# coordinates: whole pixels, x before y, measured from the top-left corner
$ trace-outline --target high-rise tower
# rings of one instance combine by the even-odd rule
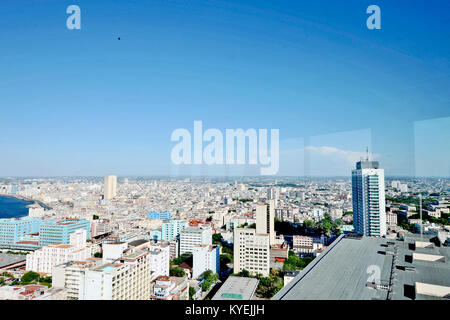
[[[116,195],[117,189],[117,177],[113,175],[109,175],[104,177],[104,198],[105,200],[109,200],[113,199]]]
[[[256,208],[256,233],[261,234],[269,234],[270,242],[271,246],[275,242],[274,221],[274,206],[275,200],[269,200],[268,203],[269,204],[263,203],[258,204]]]
[[[352,191],[353,213],[353,224],[356,233],[367,236],[386,236],[386,230],[385,194],[384,169],[380,169],[378,161],[370,161],[368,155],[367,158],[356,163],[356,169],[352,170]]]

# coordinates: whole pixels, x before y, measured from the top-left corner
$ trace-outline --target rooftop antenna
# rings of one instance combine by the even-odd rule
[[[367,145],[366,148],[366,161],[369,161],[369,153]]]

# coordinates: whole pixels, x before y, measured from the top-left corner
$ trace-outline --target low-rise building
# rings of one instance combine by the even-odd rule
[[[152,300],[189,300],[189,283],[187,277],[179,277],[159,276],[156,280],[152,285],[152,290],[150,298]]]

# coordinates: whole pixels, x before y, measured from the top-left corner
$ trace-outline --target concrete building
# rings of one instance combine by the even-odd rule
[[[249,228],[236,228],[234,231],[234,273],[238,273],[245,269],[254,275],[261,274],[264,276],[268,276],[270,271],[270,245],[269,234],[258,234],[255,229]]]
[[[70,244],[70,235],[80,229],[86,230],[86,239],[90,239],[90,221],[85,219],[43,219],[40,225],[39,232],[39,246],[45,246],[56,243],[59,244]]]
[[[114,198],[116,196],[117,192],[117,177],[113,175],[109,175],[104,177],[104,200],[110,200]]]
[[[355,232],[367,236],[386,236],[386,230],[385,194],[384,170],[380,169],[377,161],[371,161],[367,160],[362,160],[356,163],[356,169],[352,171],[352,189],[353,211],[353,222]]]
[[[161,230],[161,239],[165,241],[171,241],[179,236],[181,232],[186,226],[186,221],[180,219],[178,220],[171,220],[165,221],[162,223]]]
[[[212,227],[204,225],[203,226],[193,227],[187,227],[180,232],[180,255],[187,253],[192,253],[194,246],[199,245],[212,245]]]
[[[128,247],[128,243],[119,241],[115,242],[106,242],[102,244],[102,250],[103,252],[102,257],[103,263],[113,263],[119,259],[123,254]]]
[[[24,218],[0,219],[0,247],[8,247],[17,243],[22,240],[23,237],[29,234],[35,233],[39,232],[39,230],[41,223],[41,219],[37,218],[29,217],[22,217]]]
[[[163,212],[158,212],[152,211],[147,213],[147,218],[155,219],[170,220],[171,218],[171,212],[167,211]]]
[[[53,267],[52,274],[52,287],[64,289],[66,290],[66,300],[78,300],[80,296],[80,282],[86,270],[90,268],[94,268],[102,263],[100,258],[90,258],[83,261],[72,261],[61,264]]]
[[[294,235],[293,238],[293,251],[297,253],[305,253],[310,254],[314,253],[316,250],[322,250],[323,248],[323,243],[322,239],[309,236]]]
[[[170,262],[170,247],[169,243],[164,243],[158,242],[160,243],[152,244],[147,248],[151,253],[151,276],[150,280],[152,281],[161,276],[169,276]]]
[[[159,276],[156,280],[152,287],[151,295],[150,300],[189,300],[189,283],[187,277],[179,277]]]
[[[260,234],[269,234],[270,244],[275,244],[275,240],[274,221],[275,218],[274,213],[274,200],[269,200],[267,204],[263,203],[257,204],[256,211],[256,232]]]
[[[198,278],[204,271],[210,270],[216,274],[220,274],[220,257],[219,246],[207,245],[198,245],[193,247],[193,271],[192,278]]]
[[[70,244],[66,244],[58,243],[49,245],[30,253],[26,256],[26,270],[42,273],[51,273],[54,266],[70,261],[81,261],[91,257],[91,248],[86,246],[86,230],[80,229],[70,235]]]
[[[79,300],[146,300],[150,299],[150,260],[150,251],[145,251],[138,250],[123,255],[117,263],[107,263],[92,269],[86,269],[80,280]]]
[[[107,233],[111,232],[110,221],[107,219],[96,219],[91,221],[91,237],[96,237],[102,235],[109,234]]]

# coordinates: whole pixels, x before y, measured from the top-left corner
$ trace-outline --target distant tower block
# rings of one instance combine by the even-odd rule
[[[269,200],[268,203],[261,203],[257,204],[256,211],[256,233],[261,234],[268,234],[271,245],[275,243],[274,220],[274,200]]]
[[[109,175],[104,178],[104,198],[105,200],[109,200],[113,199],[116,195],[117,189],[117,177],[113,175]]]

